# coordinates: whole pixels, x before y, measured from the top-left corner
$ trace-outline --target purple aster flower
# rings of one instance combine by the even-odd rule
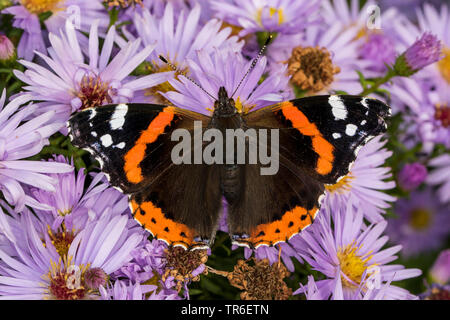
[[[14,60],[16,55],[15,48],[13,44],[9,38],[7,36],[0,34],[0,63],[4,64]]]
[[[224,50],[215,50],[211,55],[203,50],[198,50],[194,60],[188,59],[188,67],[191,72],[191,76],[208,92],[214,97],[216,97],[220,87],[224,86],[230,96],[236,88],[251,65],[251,61],[247,61],[240,53]],[[251,109],[253,110],[285,100],[292,96],[285,91],[288,79],[284,74],[285,67],[282,67],[279,73],[273,73],[266,78],[262,83],[258,85],[262,75],[264,74],[267,61],[264,56],[258,62],[252,71],[244,80],[242,84],[237,90],[233,97],[236,102],[236,106],[240,112],[246,112]],[[161,94],[166,98],[172,102],[176,106],[207,114],[214,108],[214,99],[181,74],[177,80],[173,79],[168,81],[176,91],[171,91]]]
[[[152,285],[142,285],[138,283],[134,284],[126,284],[125,281],[121,281],[119,280],[110,285],[106,287],[101,286],[99,291],[101,296],[101,300],[146,300],[146,295],[150,292],[155,290],[156,286]]]
[[[122,267],[114,274],[114,278],[125,278],[134,283],[137,282],[142,283],[157,275],[161,276],[165,270],[165,260],[164,256],[168,246],[162,241],[154,239],[152,241],[146,240],[145,241],[142,246],[136,249],[132,252],[133,260]]]
[[[450,282],[450,249],[446,249],[441,252],[438,257],[430,271],[431,278],[432,278],[434,282],[436,282],[440,284],[445,284]]]
[[[51,208],[46,211],[38,210],[36,211],[40,216],[54,230],[58,229],[63,222],[68,231],[74,228],[77,230],[83,228],[87,222],[98,219],[107,212],[111,212],[114,215],[130,214],[128,203],[128,197],[108,185],[104,173],[92,174],[92,181],[88,187],[84,189],[86,177],[83,167],[76,173],[75,172],[56,174],[51,174],[50,177],[56,181],[55,190],[51,191],[40,190],[32,188],[29,192],[37,202]],[[69,163],[67,159],[62,156],[55,156],[55,163]]]
[[[178,295],[177,291],[165,292],[161,289],[158,293],[157,286],[153,285],[143,285],[138,283],[132,284],[127,284],[126,281],[119,281],[115,281],[113,285],[109,285],[108,288],[100,287],[100,294],[102,300],[179,300],[182,298]]]
[[[415,296],[410,294],[409,294],[404,290],[400,288],[396,287],[391,287],[389,282],[385,283],[377,288],[373,285],[368,288],[366,286],[366,282],[363,281],[360,285],[358,289],[353,296],[348,297],[348,300],[376,300],[397,299],[402,299],[415,300],[419,298]],[[328,300],[330,296],[329,292],[327,292],[326,288],[319,290],[313,276],[309,275],[307,284],[304,287],[301,283],[299,289],[293,293],[295,294],[304,293],[307,300]],[[338,296],[336,294],[332,299],[337,300]],[[389,292],[389,296],[386,296],[385,292]],[[397,297],[395,294],[397,291]]]
[[[196,0],[172,0],[168,2],[164,0],[121,0],[117,1],[113,0],[107,0],[104,2],[107,2],[109,7],[119,7],[126,10],[120,10],[119,15],[119,20],[122,21],[132,20],[135,13],[138,12],[142,12],[142,10],[148,10],[155,18],[159,18],[163,17],[165,10],[167,4],[170,3],[174,8],[176,14],[191,7],[192,2],[198,3]]]
[[[242,2],[233,0],[227,1],[210,0],[211,7],[217,17],[233,25],[242,27],[243,28],[239,35],[244,36],[251,33],[262,31],[277,32],[287,34],[297,33],[309,26],[319,21],[318,11],[321,2],[315,0],[311,1],[299,0],[261,0],[263,1],[254,0]]]
[[[387,264],[396,259],[395,254],[402,249],[399,245],[393,247],[382,249],[388,240],[388,236],[381,236],[388,223],[384,220],[374,224],[366,225],[363,220],[364,215],[360,209],[356,210],[350,201],[348,207],[334,208],[332,212],[329,208],[325,208],[325,214],[319,215],[314,224],[302,234],[301,239],[304,243],[299,243],[299,250],[304,260],[310,264],[312,268],[324,274],[326,279],[315,282],[322,297],[330,297],[336,300],[360,299],[372,288],[381,289],[385,284],[418,276],[422,272],[417,269],[406,269],[400,265]],[[409,299],[412,295],[406,290],[390,285],[383,294],[383,299]],[[368,282],[369,277],[373,277],[374,282]]]
[[[59,37],[51,33],[49,39],[52,45],[49,49],[50,57],[38,53],[51,70],[34,63],[23,60],[19,61],[29,70],[22,72],[15,70],[15,75],[29,86],[24,87],[34,100],[43,101],[36,104],[40,113],[50,110],[57,113],[55,119],[66,122],[73,111],[105,104],[127,102],[133,97],[133,92],[164,82],[171,73],[161,73],[133,79],[127,76],[152,52],[154,46],[146,46],[143,50],[139,50],[141,40],[129,41],[110,61],[116,36],[114,27],[110,28],[106,37],[101,51],[99,53],[98,20],[92,24],[89,36],[89,53],[86,59],[81,51],[79,41],[72,24],[67,21],[65,31],[61,32]]]
[[[436,7],[443,2],[440,0],[379,0],[382,12],[383,11],[393,7],[395,8],[409,19],[417,19],[416,14],[417,8],[422,6],[424,4],[432,4],[436,6]]]
[[[353,25],[357,25],[361,30],[367,26],[367,22],[371,13],[369,9],[370,6],[375,4],[375,1],[371,0],[366,1],[363,7],[360,8],[360,1],[356,0],[347,1],[343,0],[324,0],[321,4],[321,14],[324,18],[325,23],[331,24],[335,21],[339,21],[348,26]]]
[[[417,189],[427,177],[427,170],[425,166],[419,163],[410,163],[412,164],[407,164],[403,166],[398,176],[398,182],[400,187],[405,190],[410,191]]]
[[[435,186],[439,186],[437,193],[442,203],[448,203],[450,200],[450,154],[444,154],[429,161],[429,165],[435,169],[427,176],[426,183]]]
[[[172,63],[182,70],[188,71],[187,59],[193,59],[198,50],[202,50],[208,54],[215,50],[230,50],[234,52],[239,52],[243,46],[243,42],[238,42],[238,38],[235,36],[230,37],[231,32],[231,28],[222,28],[222,22],[216,19],[210,20],[204,24],[200,24],[201,6],[197,4],[190,11],[184,10],[179,14],[178,20],[174,16],[174,10],[170,2],[166,7],[162,18],[157,18],[150,14],[149,10],[142,10],[141,14],[136,13],[133,20],[138,35],[144,45],[156,44],[154,51],[148,56],[147,61],[150,63],[147,71],[152,74],[169,70],[171,70],[169,66],[160,60],[158,56],[162,55]],[[143,102],[161,102],[155,94],[158,91],[166,92],[173,89],[168,85],[164,84],[148,90],[140,91],[137,96],[133,101]],[[129,39],[134,37],[131,34],[127,34]]]
[[[450,149],[450,130],[448,130],[450,111],[450,95],[448,89],[450,87],[443,85],[435,85],[431,82],[422,81],[416,77],[411,78],[398,78],[394,80],[394,85],[390,88],[393,104],[397,112],[403,112],[405,131],[401,139],[409,148],[417,143],[422,142],[424,152],[429,153],[432,151],[435,144],[442,144]]]
[[[448,206],[442,204],[436,199],[436,195],[429,189],[413,192],[408,199],[401,199],[396,202],[394,210],[398,217],[389,219],[389,224],[387,230],[392,242],[403,246],[403,255],[407,257],[416,255],[422,252],[438,248],[443,242],[449,234],[450,226],[450,210]]]
[[[425,3],[422,10],[416,9],[417,13],[418,25],[406,19],[393,20],[393,24],[398,40],[399,45],[401,45],[403,50],[406,50],[416,42],[418,38],[422,37],[427,33],[427,38],[435,46],[438,44],[430,37],[430,33],[434,35],[441,42],[442,48],[442,58],[439,62],[431,64],[415,76],[422,79],[431,80],[434,84],[439,84],[447,87],[446,91],[449,91],[450,79],[450,13],[448,4],[442,4],[439,9],[428,3]],[[437,57],[436,49],[426,48],[424,52],[427,52],[435,58]],[[427,56],[421,59],[417,57],[419,63],[428,60]],[[420,46],[415,46],[416,49],[420,48]]]
[[[110,214],[104,214],[99,220],[88,223],[84,229],[80,231],[74,239],[68,250],[68,257],[73,257],[73,263],[77,265],[90,265],[91,268],[96,267],[100,268],[107,274],[111,274],[119,269],[119,268],[132,259],[131,252],[143,241],[143,236],[139,229],[135,227],[136,222],[129,224],[130,217],[127,215],[121,215],[113,216],[111,212]]]
[[[385,190],[389,190],[395,188],[395,183],[392,179],[392,175],[389,167],[382,167],[386,161],[393,153],[382,147],[386,144],[387,140],[382,141],[382,136],[377,136],[361,148],[353,165],[350,170],[349,174],[340,179],[335,185],[326,185],[327,193],[324,202],[322,206],[332,210],[346,207],[350,201],[356,207],[363,208],[363,212],[366,218],[372,222],[377,222],[383,219],[382,215],[386,208],[390,207],[389,203],[395,200],[396,198],[385,193]]]
[[[0,250],[0,257],[2,261],[0,268],[0,294],[2,299],[63,299],[67,300],[80,299],[97,299],[100,295],[94,290],[88,288],[85,282],[85,276],[94,269],[97,275],[102,270],[105,274],[110,275],[132,259],[131,253],[143,240],[142,234],[129,226],[129,217],[106,214],[98,220],[88,223],[69,243],[65,243],[67,250],[61,257],[61,246],[67,238],[59,239],[52,238],[50,234],[40,235],[31,213],[27,211],[16,217],[16,224],[20,224],[20,233],[16,240],[3,243]],[[10,218],[10,222],[14,219]]]
[[[46,47],[44,43],[44,35],[46,31],[41,30],[39,15],[47,12],[51,12],[51,16],[44,21],[47,30],[56,34],[68,18],[77,24],[77,28],[81,31],[87,32],[94,20],[99,19],[98,23],[105,31],[109,23],[109,18],[102,4],[102,0],[87,1],[83,0],[56,0],[41,2],[43,1],[21,0],[15,0],[16,5],[5,9],[1,12],[14,15],[14,19],[13,26],[20,29],[24,30],[17,49],[19,57],[28,60],[32,60],[36,50],[42,53],[46,53]]]
[[[142,285],[152,284],[154,288],[150,290],[151,294],[148,298],[152,300],[180,299],[179,292],[184,287],[185,298],[189,299],[187,285],[193,281],[198,281],[200,274],[204,273],[206,267],[204,263],[206,259],[210,252],[197,255],[197,252],[191,252],[178,248],[169,248],[165,242],[154,239],[152,241],[144,240],[132,253],[133,259],[124,265],[111,276],[113,280],[125,281],[130,284],[140,283]]]
[[[386,65],[392,65],[395,61],[397,54],[394,41],[390,36],[384,33],[373,33],[368,35],[364,43],[360,48],[359,53],[360,57],[372,63],[366,68],[378,74],[386,73],[387,69]]]
[[[395,7],[377,12],[378,2],[373,0],[364,1],[364,5],[360,7],[362,1],[356,0],[347,1],[345,0],[324,0],[321,4],[321,14],[326,25],[333,25],[337,20],[344,26],[343,30],[353,26],[359,30],[354,40],[363,40],[363,42],[370,41],[372,35],[382,35],[395,42],[396,36],[395,29],[392,23],[385,23],[385,21],[394,22],[402,18],[402,14]],[[382,48],[385,50],[392,50],[389,48]],[[381,38],[375,37],[376,40],[381,40]],[[386,53],[378,53],[382,56]],[[379,13],[379,18],[375,15]]]
[[[306,285],[306,287],[301,284],[300,285],[300,289],[296,290],[293,294],[296,295],[294,294],[304,293],[306,297],[307,300],[325,300],[329,297],[323,295],[321,291],[318,289],[317,285],[314,280],[314,277],[311,275],[308,276],[308,281]],[[328,295],[328,291],[326,294]]]
[[[366,77],[378,76],[386,70],[385,63],[394,63],[396,56],[396,40],[392,25],[382,22],[397,20],[401,14],[394,8],[382,10],[379,17],[374,16],[377,12],[369,10],[378,6],[377,2],[372,0],[366,1],[360,9],[360,0],[354,0],[350,1],[340,0],[331,1],[327,0],[322,2],[322,15],[326,24],[333,25],[337,20],[342,24],[344,30],[350,27],[357,28],[357,36],[352,40],[356,40],[359,44],[358,49],[359,56],[364,60],[364,64],[358,64]]]
[[[51,121],[56,111],[50,111],[43,113],[39,116],[26,120],[36,109],[37,105],[30,105],[20,108],[20,106],[30,100],[30,95],[26,94],[15,99],[5,105],[6,96],[6,92],[4,89],[0,101],[0,190],[7,202],[15,206],[17,211],[21,211],[25,205],[42,209],[48,209],[48,207],[39,203],[24,192],[24,186],[31,186],[48,191],[55,191],[55,187],[56,181],[45,173],[63,173],[73,171],[72,167],[66,164],[39,161],[21,160],[35,155],[39,153],[43,147],[49,143],[48,138],[63,126],[62,122]]]

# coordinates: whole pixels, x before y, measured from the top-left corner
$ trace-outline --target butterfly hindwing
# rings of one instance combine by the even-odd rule
[[[288,240],[294,235],[300,232],[312,223],[320,206],[321,197],[324,193],[324,185],[305,173],[301,167],[293,167],[280,159],[280,166],[276,175],[260,175],[260,165],[245,165],[244,176],[244,190],[239,200],[228,206],[228,221],[229,231],[235,244],[256,248],[263,245],[271,246]]]

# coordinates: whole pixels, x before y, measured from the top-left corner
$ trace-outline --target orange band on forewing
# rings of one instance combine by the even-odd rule
[[[152,202],[148,201],[139,204],[132,200],[131,203],[131,208],[134,214],[134,218],[147,230],[151,232],[152,235],[158,239],[166,241],[170,245],[180,245],[188,249],[194,242],[194,235],[192,230],[185,225],[166,218],[161,209],[155,206]]]
[[[166,107],[154,118],[146,130],[143,131],[133,147],[127,153],[124,157],[124,168],[128,181],[137,184],[143,180],[142,171],[140,164],[145,156],[146,149],[148,144],[155,142],[159,135],[163,133],[166,126],[170,124],[174,116],[174,107]]]
[[[297,206],[293,209],[285,213],[280,220],[269,223],[259,225],[252,231],[249,239],[245,239],[245,241],[253,243],[257,247],[261,245],[273,245],[279,242],[283,242],[289,240],[291,237],[312,224],[318,210],[317,206],[310,210],[306,210],[304,207]]]
[[[334,148],[321,134],[314,123],[309,122],[308,118],[296,107],[290,102],[289,101],[281,103],[281,109],[283,114],[286,119],[290,120],[294,128],[298,129],[300,133],[306,136],[311,136],[313,149],[319,156],[316,166],[316,171],[322,175],[326,175],[332,171],[332,163],[334,159],[334,155],[333,154]]]

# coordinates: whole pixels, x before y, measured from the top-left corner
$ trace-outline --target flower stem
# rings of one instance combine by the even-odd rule
[[[380,86],[386,83],[392,79],[393,77],[397,76],[396,72],[394,70],[390,69],[389,70],[384,77],[378,78],[375,81],[370,87],[366,87],[359,95],[362,96],[366,96],[378,90]]]
[[[206,266],[206,267],[209,273],[210,272],[227,278],[229,273],[229,272],[218,270],[215,269],[209,266]]]

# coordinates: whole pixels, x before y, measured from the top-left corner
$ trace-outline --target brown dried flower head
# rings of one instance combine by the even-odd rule
[[[252,258],[250,262],[254,262],[251,265],[246,262],[250,261],[239,260],[233,271],[228,274],[228,279],[233,286],[242,290],[241,297],[242,300],[287,300],[292,294],[292,289],[288,288],[283,279],[290,275],[286,268],[282,263],[275,263],[271,266],[268,259],[259,260]]]
[[[340,72],[340,68],[332,63],[330,52],[326,48],[312,47],[306,47],[298,46],[293,49],[291,56],[287,62],[288,66],[288,74],[292,76],[291,81],[293,84],[310,93],[316,93],[324,89],[332,83],[334,79],[334,75]]]
[[[199,266],[206,263],[208,259],[207,250],[199,250],[189,251],[179,247],[174,247],[172,248],[166,249],[165,253],[166,265],[166,269],[161,280],[165,281],[169,276],[173,276],[177,284],[175,288],[179,291],[183,288],[184,284],[193,281],[200,281],[200,274],[192,274]],[[206,267],[202,274],[208,273]]]

